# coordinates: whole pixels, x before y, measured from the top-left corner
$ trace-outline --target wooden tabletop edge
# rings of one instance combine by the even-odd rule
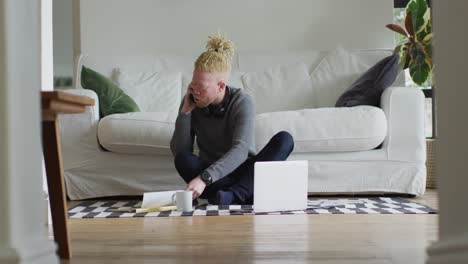
[[[95,104],[95,100],[89,97],[67,93],[63,91],[42,91],[41,93],[41,97],[42,99],[51,100],[58,100],[71,103],[85,105],[90,106]]]

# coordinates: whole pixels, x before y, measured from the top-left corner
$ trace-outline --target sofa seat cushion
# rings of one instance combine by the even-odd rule
[[[98,132],[98,138],[101,146],[110,151],[118,153],[135,154],[147,154],[172,155],[170,149],[170,142],[174,129],[176,116],[175,113],[159,112],[135,112],[137,113],[116,114],[107,116],[99,121]]]
[[[371,106],[357,106],[348,108],[321,108],[279,112],[265,113],[257,115],[256,120],[256,145],[257,151],[264,147],[275,133],[282,131],[287,131],[293,136],[295,144],[294,153],[324,152],[363,151],[373,149],[379,146],[383,141],[387,133],[387,122],[384,112],[379,108]]]

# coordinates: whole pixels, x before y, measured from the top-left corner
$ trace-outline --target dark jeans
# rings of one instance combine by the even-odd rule
[[[294,144],[292,136],[288,132],[282,131],[272,137],[266,146],[255,156],[249,158],[231,173],[207,186],[200,197],[204,199],[209,199],[211,203],[216,198],[216,192],[220,190],[227,191],[232,191],[241,204],[253,204],[254,172],[254,163],[258,161],[282,161],[286,160],[294,148]],[[197,176],[211,164],[204,163],[197,155],[196,157],[193,153],[185,152],[181,152],[176,155],[175,160],[175,166],[178,172],[187,184]]]

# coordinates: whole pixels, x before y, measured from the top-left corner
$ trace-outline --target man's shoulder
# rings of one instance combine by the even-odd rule
[[[243,90],[243,89],[235,87],[229,86],[230,91],[232,95],[232,98],[233,102],[239,103],[241,104],[245,103],[249,104],[253,103],[253,101],[252,97]]]
[[[242,89],[240,88],[229,87],[230,91],[232,95],[231,99],[231,103],[234,110],[237,114],[246,115],[254,115],[255,113],[255,107],[253,98]]]

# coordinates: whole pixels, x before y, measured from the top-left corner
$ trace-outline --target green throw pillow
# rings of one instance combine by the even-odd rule
[[[99,100],[100,114],[101,118],[111,114],[119,113],[136,112],[140,111],[138,106],[133,99],[123,92],[123,90],[117,86],[114,82],[97,72],[83,66],[82,65],[81,78],[81,85],[83,88],[93,90],[97,95]]]

